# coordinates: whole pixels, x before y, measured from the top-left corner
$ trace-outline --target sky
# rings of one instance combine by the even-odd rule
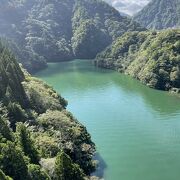
[[[136,13],[144,7],[150,0],[103,0],[107,2],[117,9],[121,12],[125,13],[129,15],[132,15]]]

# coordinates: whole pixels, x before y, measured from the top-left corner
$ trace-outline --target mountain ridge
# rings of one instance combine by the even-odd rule
[[[133,19],[138,22],[145,27],[149,29],[158,29],[175,28],[180,27],[180,1],[178,0],[152,0],[148,5],[143,8],[140,12],[135,15]]]
[[[37,70],[46,66],[46,61],[61,61],[70,60],[76,58],[85,58],[91,59],[95,57],[97,53],[98,53],[111,44],[114,39],[120,36],[126,31],[141,30],[145,30],[141,26],[127,17],[121,16],[119,12],[106,3],[100,0],[94,0],[90,1],[86,0],[82,1],[78,0],[69,1],[65,0],[59,1],[52,0],[54,1],[33,0],[30,2],[26,0],[14,2],[10,0],[9,1],[1,2],[1,7],[6,7],[3,12],[0,13],[0,22],[1,20],[0,34],[9,39],[11,48],[15,53],[22,64],[30,71]]]

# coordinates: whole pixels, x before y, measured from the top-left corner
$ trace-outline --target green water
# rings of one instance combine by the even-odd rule
[[[101,163],[101,169],[96,173],[104,173],[104,180],[180,180],[180,99],[173,95],[148,88],[137,81],[129,77],[113,71],[96,68],[92,65],[90,61],[76,60],[76,61],[54,64],[50,64],[47,69],[38,73],[37,76],[43,79],[51,85],[69,101],[68,109],[77,117],[79,121],[85,125],[92,136],[93,141],[96,143],[99,154],[103,160]]]

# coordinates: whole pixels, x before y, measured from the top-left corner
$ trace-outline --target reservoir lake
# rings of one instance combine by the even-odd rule
[[[73,61],[58,63],[49,63],[48,68],[37,73],[35,76],[40,78],[50,85],[68,101],[67,109],[72,112],[75,117],[86,127],[97,147],[97,153],[96,158],[100,160],[100,165],[95,174],[101,176],[106,180],[180,180],[180,98],[169,93],[151,89],[130,77],[111,70],[96,68],[90,60],[75,60]]]

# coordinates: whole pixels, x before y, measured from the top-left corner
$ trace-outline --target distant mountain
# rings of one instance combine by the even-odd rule
[[[150,0],[103,0],[107,2],[115,8],[121,13],[127,14],[127,15],[131,16],[133,15],[142,9]]]
[[[120,36],[125,32],[144,29],[140,25],[132,21],[130,18],[122,16],[118,11],[106,3],[100,0],[63,0],[59,1],[55,0],[48,1],[44,0],[25,0],[21,1],[17,0],[9,0],[5,1],[1,1],[0,4],[1,9],[0,14],[0,19],[1,25],[0,30],[0,34],[7,38],[11,47],[25,67],[32,71],[39,69],[45,66],[47,61],[63,61],[75,58],[94,58],[98,53],[111,44],[113,40]]]
[[[175,91],[180,92],[180,30],[166,30],[158,32],[153,31],[137,32],[130,32],[125,34],[113,42],[112,46],[108,47],[105,51],[97,55],[96,60],[96,65],[105,68],[114,69],[118,71],[129,75],[139,80],[143,83],[153,88],[164,90],[171,90]]]
[[[122,12],[119,12],[121,16],[131,17],[127,14]]]
[[[152,0],[149,4],[142,9],[136,16],[135,14],[134,20],[135,20],[145,27],[153,29],[160,29],[171,28],[175,28],[180,26],[180,0]]]

